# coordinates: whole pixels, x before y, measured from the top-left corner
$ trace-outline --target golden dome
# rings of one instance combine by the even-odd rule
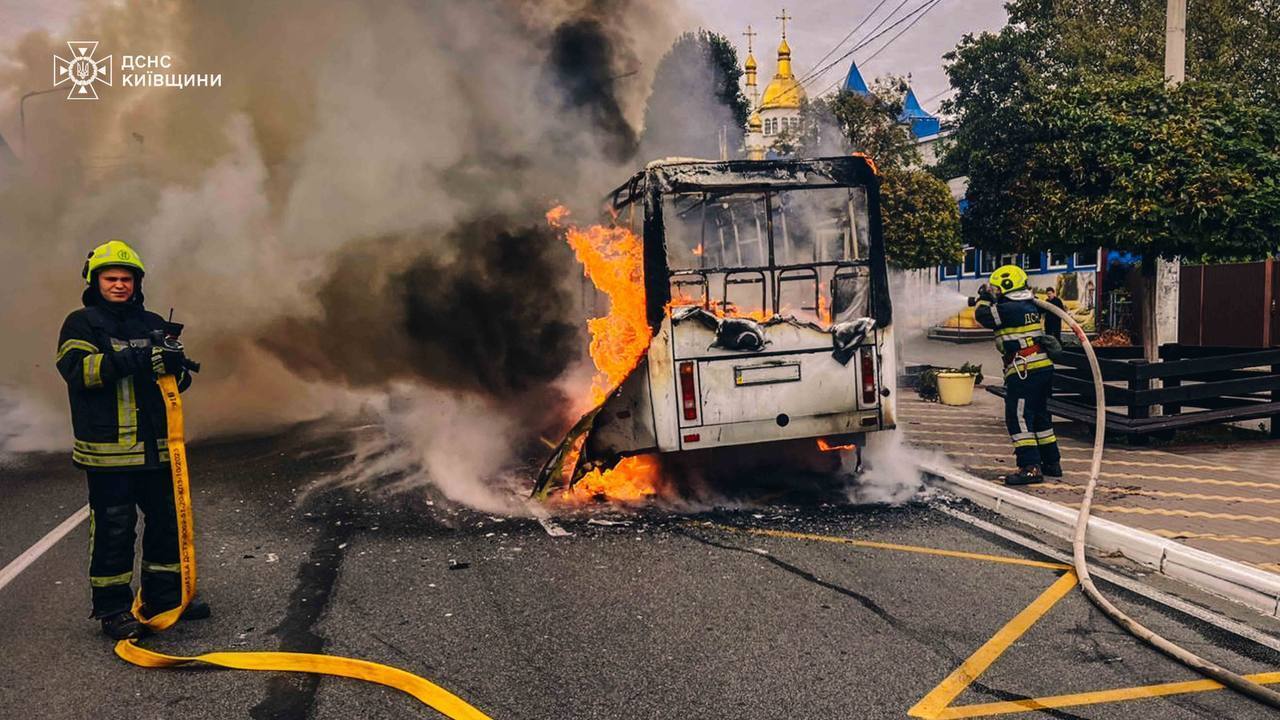
[[[778,49],[778,68],[777,72],[766,88],[759,109],[799,109],[801,102],[806,96],[804,89],[793,75],[791,67],[791,50],[784,36]]]
[[[762,132],[763,124],[758,112],[752,112],[749,117],[748,122],[748,130],[751,132]]]
[[[757,69],[757,62],[752,54],[748,54],[745,64],[745,70],[749,71],[753,71]]]

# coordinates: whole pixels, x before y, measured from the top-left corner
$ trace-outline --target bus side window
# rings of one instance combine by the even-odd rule
[[[706,267],[704,260],[703,236],[705,208],[704,194],[698,193],[670,195],[664,198],[663,219],[665,241],[668,264],[671,270],[684,270]]]
[[[723,310],[726,315],[751,318],[761,322],[770,316],[768,303],[769,287],[766,272],[757,270],[740,270],[725,273],[719,277],[722,283],[723,292],[717,304],[717,309]]]
[[[819,274],[817,268],[791,268],[778,271],[775,278],[778,313],[783,316],[790,316],[803,322],[829,322],[825,316],[827,304],[820,295]]]
[[[792,265],[819,262],[837,262],[866,259],[868,254],[869,224],[866,214],[866,188],[820,188],[782,191],[773,194],[774,255],[777,265]]]
[[[673,307],[691,305],[706,307],[708,305],[709,285],[707,276],[702,273],[689,272],[673,274],[670,279],[671,304]]]
[[[837,323],[848,321],[869,315],[870,285],[870,276],[869,269],[865,267],[842,267],[837,270],[830,282],[832,301],[832,320]]]

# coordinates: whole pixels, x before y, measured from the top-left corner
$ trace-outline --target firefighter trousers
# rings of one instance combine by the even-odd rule
[[[1006,378],[1005,415],[1006,425],[1014,447],[1017,465],[1021,468],[1060,463],[1060,454],[1047,404],[1052,392],[1053,372],[1052,368],[1032,371],[1024,378],[1013,375]]]
[[[90,513],[90,557],[89,570],[93,609],[91,617],[100,618],[131,609],[133,597],[131,587],[133,577],[137,516],[137,508],[142,509],[144,521],[140,586],[143,601],[151,614],[177,606],[181,598],[177,522],[170,468],[166,466],[156,470],[105,471],[87,471]]]

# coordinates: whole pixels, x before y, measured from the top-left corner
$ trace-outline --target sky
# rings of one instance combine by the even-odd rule
[[[749,23],[756,32],[756,57],[760,65],[762,87],[774,73],[781,24],[776,18],[784,7],[791,18],[787,24],[795,71],[802,76],[814,68],[820,58],[879,5],[879,9],[867,24],[826,61],[840,56],[883,19],[893,16],[889,24],[930,0],[794,0],[670,0],[694,22],[722,34],[737,44],[740,58],[746,59],[746,39],[742,34]],[[1005,0],[940,0],[921,19],[871,60],[865,60],[912,21],[898,25],[854,55],[867,82],[885,74],[910,75],[917,97],[929,111],[935,111],[948,87],[942,55],[954,47],[965,33],[999,29],[1006,23]],[[0,0],[0,44],[8,44],[23,32],[40,26],[56,31],[65,26],[79,4],[76,0]],[[848,71],[846,58],[809,86],[813,90],[822,91]]]
[[[781,31],[780,15],[784,4],[788,15],[787,32],[795,72],[802,77],[814,68],[819,60],[881,3],[875,0],[680,0],[690,14],[700,18],[705,28],[725,35],[738,46],[739,58],[746,59],[746,38],[742,34],[749,23],[755,32],[755,55],[760,67],[760,83],[763,88],[776,69],[776,51]],[[998,30],[1006,24],[1005,0],[942,0],[873,59],[865,60],[912,21],[898,25],[854,55],[867,83],[882,75],[909,75],[917,97],[928,111],[936,111],[944,96],[938,96],[949,89],[942,56],[956,45],[964,34]],[[886,0],[867,24],[823,64],[841,56],[903,1]],[[842,81],[850,63],[846,58],[806,88],[821,91],[838,79]],[[887,26],[928,0],[907,0],[886,24]]]
[[[739,48],[739,58],[746,59],[746,38],[741,35],[749,24],[759,35],[755,37],[755,58],[760,64],[760,85],[765,86],[776,67],[778,41],[781,36],[781,24],[776,18],[785,6],[788,15],[787,36],[796,73],[802,77],[873,9],[879,8],[867,24],[826,61],[837,58],[899,6],[887,25],[930,0],[823,0],[671,0],[696,22],[731,39]],[[1005,0],[942,0],[875,58],[865,60],[912,21],[907,20],[853,55],[868,82],[885,74],[910,74],[915,93],[927,110],[936,111],[948,86],[942,58],[967,33],[1001,28],[1006,23]],[[45,27],[57,32],[77,10],[77,0],[0,0],[0,44],[6,44],[30,28]],[[844,59],[809,87],[821,91],[849,71],[849,59]]]

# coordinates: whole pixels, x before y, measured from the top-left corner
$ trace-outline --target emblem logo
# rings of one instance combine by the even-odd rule
[[[67,99],[72,100],[98,100],[98,95],[93,84],[100,82],[108,86],[112,85],[112,55],[97,60],[93,57],[99,43],[97,41],[83,42],[68,41],[67,44],[71,52],[71,57],[67,59],[54,54],[54,87],[58,87],[66,83],[71,83]]]

